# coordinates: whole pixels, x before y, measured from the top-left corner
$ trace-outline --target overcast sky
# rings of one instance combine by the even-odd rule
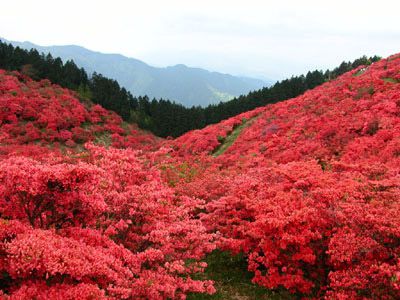
[[[377,1],[360,0],[306,1],[258,1],[254,0],[236,1],[202,0],[196,1],[182,0],[106,1],[72,0],[54,1],[11,0],[1,2],[0,17],[0,36],[10,40],[29,41],[43,46],[74,44],[105,53],[118,53],[139,59],[156,66],[174,65],[179,63],[237,75],[262,76],[273,79],[280,79],[314,69],[324,69],[337,66],[342,60],[352,60],[364,54],[386,56],[400,52],[400,1],[381,0]]]

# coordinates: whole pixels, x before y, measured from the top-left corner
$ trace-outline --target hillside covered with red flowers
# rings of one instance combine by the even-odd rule
[[[161,140],[123,123],[118,116],[90,103],[82,104],[74,93],[44,81],[36,82],[17,73],[0,72],[0,276],[1,296],[6,299],[99,299],[106,298],[129,299],[183,299],[201,293],[215,293],[214,283],[201,274],[207,266],[204,261],[214,249],[244,256],[253,282],[266,290],[288,291],[294,298],[339,299],[399,299],[400,293],[400,55],[395,55],[371,65],[358,68],[303,94],[299,97],[250,111],[200,130],[192,131],[174,140]]]
[[[118,115],[88,101],[83,104],[79,101],[76,93],[52,84],[47,79],[37,82],[17,72],[7,72],[0,69],[0,139],[1,145],[26,145],[31,144],[53,146],[65,146],[72,149],[87,142],[93,142],[120,147],[140,148],[146,150],[153,149],[156,144],[156,140],[153,135],[145,133],[132,125],[125,124]]]
[[[398,299],[400,295],[400,77],[400,55],[395,55],[367,67],[361,67],[298,97],[243,114],[202,130],[193,131],[171,142],[176,161],[193,163],[184,176],[170,168],[166,168],[165,176],[180,194],[194,196],[206,200],[206,209],[199,215],[209,231],[219,233],[218,247],[236,253],[243,252],[248,259],[248,269],[255,274],[252,281],[269,289],[282,288],[304,295],[334,299]],[[233,135],[237,138],[222,152],[217,150]]]

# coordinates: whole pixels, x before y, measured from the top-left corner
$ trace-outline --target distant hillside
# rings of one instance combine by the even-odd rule
[[[272,87],[267,87],[216,105],[210,105],[204,108],[198,107],[187,108],[181,104],[174,103],[168,100],[158,99],[151,100],[146,96],[133,97],[130,92],[120,86],[116,80],[107,78],[100,74],[93,74],[89,77],[85,70],[76,66],[72,59],[63,63],[60,57],[42,54],[35,49],[27,50],[0,41],[0,68],[10,71],[19,71],[23,74],[31,77],[35,80],[48,79],[54,83],[77,92],[80,98],[87,99],[119,114],[125,121],[137,124],[140,128],[149,130],[158,136],[163,137],[171,136],[177,137],[190,130],[202,128],[209,124],[217,123],[225,119],[267,104],[277,102],[297,96],[317,86],[361,65],[369,65],[381,58],[377,56],[369,57],[363,56],[351,62],[342,62],[336,69],[323,71],[319,70],[311,71],[304,75],[297,76],[275,83]]]
[[[120,85],[124,87],[135,96],[146,95],[152,98],[160,98],[173,100],[182,104],[188,107],[195,105],[205,106],[209,104],[216,103],[229,100],[237,96],[259,89],[272,83],[253,78],[241,77],[236,77],[231,75],[214,72],[210,72],[204,69],[188,67],[182,64],[164,68],[156,68],[136,59],[117,54],[106,54],[89,50],[82,47],[73,45],[63,46],[41,46],[28,42],[19,42],[9,41],[14,45],[26,49],[36,48],[38,51],[52,54],[52,56],[60,57],[65,61],[71,59],[80,67],[82,67],[90,73],[95,71],[118,81]]]
[[[313,153],[312,159],[331,159],[343,151],[349,141],[360,137],[374,135],[376,131],[383,128],[395,130],[388,125],[389,119],[393,118],[398,121],[400,103],[399,99],[400,67],[400,55],[398,54],[369,65],[362,65],[333,79],[290,99],[276,103],[271,103],[232,117],[215,124],[210,125],[200,130],[189,131],[172,142],[174,148],[191,155],[200,153],[205,154],[232,156],[234,161],[244,155],[251,155],[255,153],[267,157],[272,157],[276,160],[285,159],[293,160],[307,157],[309,152]],[[311,141],[318,143],[309,149],[304,145]],[[312,152],[322,148],[328,148],[318,153]],[[291,142],[280,140],[287,139]]]

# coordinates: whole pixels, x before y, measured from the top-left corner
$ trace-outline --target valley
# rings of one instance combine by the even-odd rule
[[[24,72],[0,70],[0,274],[1,296],[5,299],[259,299],[394,299],[400,298],[400,55],[396,54],[367,65],[361,65],[290,99],[257,107],[210,125],[187,132],[175,138],[161,138],[95,103],[90,98],[45,79],[33,80]]]

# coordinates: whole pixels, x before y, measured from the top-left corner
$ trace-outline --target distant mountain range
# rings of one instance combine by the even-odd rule
[[[258,79],[246,77],[240,77],[216,72],[212,72],[199,68],[194,68],[181,64],[164,68],[159,68],[151,66],[137,59],[131,58],[118,54],[106,54],[89,50],[85,48],[75,45],[59,46],[41,46],[28,42],[21,42],[9,41],[2,39],[14,45],[26,49],[36,48],[39,52],[50,53],[54,57],[59,57],[64,61],[72,59],[79,67],[83,67],[89,74],[96,72],[118,81],[120,85],[124,87],[136,96],[147,95],[151,98],[160,98],[172,100],[187,106],[199,105],[204,106],[222,101],[226,101],[238,96],[263,87],[270,85],[273,81],[265,81]]]

